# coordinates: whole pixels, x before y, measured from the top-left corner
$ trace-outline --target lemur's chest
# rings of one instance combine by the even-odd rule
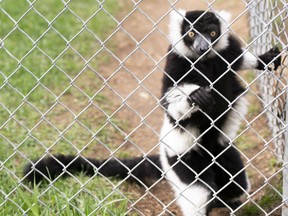
[[[217,57],[204,61],[199,61],[193,66],[194,71],[196,71],[199,73],[193,73],[197,76],[198,74],[204,79],[205,79],[210,82],[216,82],[214,81],[221,82],[225,82],[232,78],[231,74],[232,76],[231,70],[229,70],[229,66],[225,60],[220,58],[215,58]]]

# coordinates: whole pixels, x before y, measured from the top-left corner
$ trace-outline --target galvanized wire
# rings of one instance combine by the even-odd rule
[[[54,18],[50,20],[33,6],[37,1],[27,1],[29,6],[24,14],[16,20],[4,8],[0,7],[2,15],[8,17],[14,25],[9,32],[0,39],[0,49],[8,55],[10,59],[18,63],[17,68],[5,73],[0,70],[0,75],[3,81],[0,85],[0,92],[7,87],[21,98],[21,102],[14,108],[9,107],[4,100],[0,106],[8,116],[0,125],[0,138],[14,150],[9,156],[0,160],[0,172],[10,174],[17,183],[15,187],[9,191],[0,188],[0,193],[4,199],[0,204],[0,208],[11,201],[23,214],[29,214],[30,208],[26,209],[19,203],[12,198],[19,188],[23,188],[33,194],[33,190],[23,182],[23,176],[7,165],[11,161],[16,165],[20,157],[22,163],[33,162],[34,156],[22,150],[31,139],[44,151],[40,159],[50,156],[55,158],[53,149],[63,143],[68,144],[73,150],[77,157],[81,157],[93,146],[94,141],[106,151],[108,159],[114,159],[119,161],[116,156],[122,148],[131,148],[135,155],[142,155],[144,160],[149,160],[147,155],[158,150],[159,141],[152,140],[152,145],[147,147],[143,142],[159,136],[160,125],[150,121],[156,112],[163,112],[164,107],[160,105],[160,88],[146,84],[157,73],[165,74],[163,63],[167,54],[157,57],[142,45],[155,33],[159,34],[168,46],[168,32],[160,26],[165,21],[172,10],[177,10],[179,1],[165,1],[167,10],[155,20],[148,10],[144,10],[140,5],[145,1],[128,1],[133,7],[120,19],[104,8],[105,1],[98,1],[99,7],[88,19],[84,19],[75,12],[70,6],[70,1],[63,1],[63,7]],[[229,24],[229,30],[241,40],[247,50],[252,50],[256,54],[264,53],[274,45],[280,46],[282,50],[283,62],[281,67],[277,72],[268,70],[258,71],[256,76],[251,82],[237,74],[246,87],[244,94],[249,93],[263,104],[263,109],[251,120],[241,116],[245,125],[232,140],[219,128],[213,124],[194,141],[209,155],[209,151],[196,142],[209,131],[212,127],[217,130],[232,143],[244,137],[249,131],[263,143],[263,148],[250,157],[236,147],[246,162],[244,169],[253,168],[263,180],[263,184],[258,186],[252,193],[245,192],[245,199],[240,208],[252,203],[266,215],[271,215],[284,205],[284,201],[268,212],[254,197],[266,187],[270,187],[287,202],[288,191],[284,184],[284,195],[269,181],[287,169],[287,160],[288,156],[284,154],[285,138],[286,133],[287,85],[288,62],[286,53],[288,37],[286,28],[288,12],[285,0],[255,0],[247,1],[243,0],[244,8]],[[131,169],[128,177],[116,183],[96,172],[94,176],[83,182],[63,168],[65,172],[79,184],[79,190],[70,197],[53,184],[62,176],[58,177],[38,194],[39,204],[53,211],[41,198],[51,189],[67,199],[67,205],[63,206],[58,214],[70,205],[81,215],[86,215],[80,207],[74,204],[73,200],[83,193],[89,194],[99,204],[89,215],[95,214],[115,192],[125,199],[129,196],[121,190],[121,186],[132,174]],[[171,208],[179,197],[173,197],[169,200],[165,200],[153,192],[165,177],[149,186],[140,182],[144,189],[144,193],[136,198],[128,200],[128,208],[125,214],[136,213],[142,215],[148,214],[139,206],[148,197],[152,197],[162,209],[157,214],[175,215]],[[47,23],[47,29],[36,39],[31,36],[20,27],[20,23],[32,10]],[[89,22],[101,12],[105,12],[117,25],[106,38],[102,39],[89,26]],[[31,49],[24,55],[19,58],[10,50],[6,48],[5,42],[16,31],[20,31],[32,45]],[[81,29],[70,38],[66,38],[54,25],[57,19],[65,13],[69,13],[82,24]],[[36,76],[35,72],[25,66],[24,61],[34,50],[38,50],[44,57],[49,59],[51,65],[40,77]],[[56,56],[52,56],[40,47],[39,43],[51,30],[64,41],[67,46]],[[87,58],[73,44],[81,33],[88,31],[99,45],[99,49]],[[274,173],[268,175],[254,164],[255,160],[267,151],[272,152],[274,157],[284,164]],[[74,76],[59,66],[58,61],[71,49],[77,58],[84,62],[83,68]],[[44,84],[43,80],[55,68],[69,80],[69,84],[58,94]],[[136,14],[147,20],[147,25],[153,25],[141,39],[125,28],[125,23]],[[85,187],[97,176],[104,178],[113,188],[110,194],[101,199]],[[30,75],[37,83],[25,94],[18,89],[11,81],[17,74],[20,68]],[[85,91],[78,82],[80,78],[89,68],[99,80],[101,84],[92,94]],[[28,99],[39,88],[44,89],[46,94],[53,98],[51,105],[47,110],[43,110]],[[92,61],[103,53],[107,53],[115,64],[113,70],[105,73],[92,66]],[[232,27],[236,23],[249,13],[251,41],[244,40]],[[81,120],[81,116],[87,114],[92,106],[106,121],[95,129],[89,126]],[[121,140],[116,146],[111,147],[100,138],[101,134],[107,127],[112,127],[120,134]],[[139,51],[146,60],[152,66],[141,74],[135,72],[129,62]],[[118,35],[133,44],[133,48],[123,54],[108,45]],[[28,127],[26,122],[18,118],[16,114],[23,111],[26,106],[41,117],[33,125]],[[83,145],[77,145],[78,140],[70,140],[68,134],[76,126],[81,128],[90,136]],[[73,90],[77,91],[86,102],[77,110],[63,98]],[[13,140],[2,131],[6,130],[11,121],[23,130],[26,137]],[[48,146],[35,132],[44,125],[55,132],[56,137]],[[120,103],[111,110],[106,110],[101,103],[97,103],[97,97],[103,93],[109,92],[111,99]],[[263,113],[266,117],[272,135],[268,138],[264,137],[263,133],[253,126],[261,118]],[[128,78],[130,83],[136,83],[133,90],[127,85],[128,90],[118,89],[114,85],[123,70]],[[71,119],[65,126],[57,125],[50,116],[58,116],[54,112],[59,107]],[[131,103],[134,97],[141,97],[140,93],[152,101],[152,105],[145,111],[135,108],[138,102]],[[115,123],[114,119],[122,115],[136,119],[133,124],[133,128],[127,130]],[[201,181],[199,175],[216,163],[216,159],[226,152],[226,148],[201,172],[197,174],[194,182]],[[203,1],[206,6],[205,10],[217,12],[214,5],[218,2],[214,1]],[[146,139],[137,140],[137,133],[141,132],[144,127]],[[259,95],[251,90],[257,82],[259,90]],[[228,184],[214,193],[214,197],[221,199],[217,196]],[[180,156],[178,160],[170,169],[183,162]],[[228,109],[223,114],[211,122],[216,121],[228,112]],[[237,209],[230,214],[237,215]],[[226,172],[225,167],[218,166]],[[205,186],[210,187],[207,183],[202,182]],[[195,69],[200,74],[204,76],[202,72]],[[107,214],[113,214],[109,209]],[[189,133],[186,129],[182,128],[185,132]],[[144,101],[143,106],[148,102]]]

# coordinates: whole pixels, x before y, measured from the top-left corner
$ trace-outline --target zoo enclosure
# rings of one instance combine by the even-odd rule
[[[89,194],[98,204],[89,214],[96,213],[115,191],[129,200],[124,212],[135,211],[139,214],[145,214],[141,204],[148,207],[150,202],[145,202],[145,195],[152,196],[160,206],[159,213],[168,212],[173,214],[172,206],[174,199],[163,201],[161,196],[151,191],[157,184],[152,185],[140,197],[131,199],[120,189],[122,184],[105,179],[112,187],[111,192],[101,198],[85,186],[96,180],[92,178],[81,182],[76,175],[72,178],[80,184],[79,190],[67,198],[58,185],[52,184],[38,194],[24,183],[19,167],[38,156],[43,157],[56,152],[66,153],[67,148],[69,153],[97,156],[88,152],[103,151],[112,159],[123,149],[126,154],[133,155],[140,154],[145,156],[158,147],[158,141],[147,147],[138,138],[144,130],[147,139],[158,137],[159,125],[150,120],[158,110],[163,108],[159,106],[159,88],[155,90],[149,84],[154,83],[149,81],[157,73],[164,73],[163,68],[164,54],[159,57],[155,53],[151,54],[151,45],[145,46],[146,39],[156,32],[168,45],[167,32],[160,27],[170,12],[180,2],[165,1],[169,7],[157,20],[153,19],[149,11],[141,9],[144,1],[135,2],[130,0],[131,8],[127,13],[118,17],[115,11],[106,7],[110,0],[97,3],[97,8],[87,16],[79,14],[72,1],[62,2],[60,7],[47,17],[48,11],[55,8],[52,4],[48,10],[39,6],[40,1],[25,1],[23,13],[15,17],[9,7],[7,1],[1,1],[1,22],[7,20],[11,23],[1,34],[1,53],[6,61],[1,63],[0,74],[1,79],[0,92],[0,105],[1,109],[0,136],[3,143],[2,150],[8,154],[1,153],[0,170],[1,176],[10,176],[15,182],[14,187],[1,187],[0,208],[11,204],[24,214],[30,213],[33,206],[25,206],[25,199],[19,201],[19,188],[29,192],[27,194],[36,194],[39,199],[39,205],[52,211],[50,204],[43,198],[48,191],[53,189],[67,199],[67,203],[60,207],[61,210],[70,207],[80,214],[85,214],[82,208],[73,201],[81,193]],[[257,76],[245,84],[252,96],[263,106],[254,117],[247,119],[245,128],[237,138],[246,136],[246,132],[250,131],[262,141],[262,148],[253,156],[245,157],[245,151],[241,149],[247,162],[247,169],[251,166],[263,177],[262,183],[247,197],[242,207],[251,203],[267,215],[273,215],[283,207],[283,215],[288,215],[285,205],[288,199],[287,156],[285,152],[286,136],[287,61],[286,57],[287,39],[286,25],[287,21],[287,5],[285,1],[268,0],[262,1],[255,0],[251,1],[240,1],[245,7],[231,22],[231,26],[249,12],[251,38],[250,43],[242,39],[248,49],[260,54],[268,50],[274,43],[282,48],[283,64],[280,70],[274,73],[267,71],[259,71]],[[141,39],[137,38],[137,34],[122,27],[135,14],[141,15],[152,26]],[[270,188],[282,199],[271,209],[265,209],[259,202],[256,195],[265,191],[265,186]],[[106,36],[98,35],[90,25],[94,18],[102,15],[115,22]],[[276,158],[280,166],[272,173],[266,173],[252,163],[262,155]],[[151,66],[143,76],[134,73],[142,65],[131,66],[129,59],[138,52]],[[265,115],[272,134],[266,137],[261,133],[260,129],[252,125]],[[80,23],[65,32],[57,25],[71,16]],[[29,26],[29,21],[33,22],[32,13],[42,21],[43,28],[37,36],[31,30],[36,26]],[[123,115],[127,118],[137,118],[131,129],[126,129],[118,119]],[[13,43],[20,38],[14,37],[17,31],[27,48],[18,53]],[[112,40],[130,43],[130,49],[121,56],[119,51],[122,44],[110,45]],[[269,181],[275,178],[280,178],[283,171],[283,192]],[[112,87],[116,81],[115,77],[127,84],[119,87],[126,88],[132,83],[133,89],[124,90]],[[152,101],[151,108],[147,111],[132,103],[132,99],[139,103],[143,100],[148,104]],[[44,58],[48,63],[40,75],[37,66],[26,63],[35,60],[40,64],[45,64]],[[215,11],[217,2],[202,1],[208,10]],[[57,90],[49,83],[54,82],[54,75],[65,81],[56,84]],[[62,41],[58,48],[53,46],[55,36]],[[64,65],[80,62],[80,67],[69,68]],[[20,82],[16,79],[24,73],[29,75]],[[106,103],[110,96],[115,100],[115,104]],[[91,123],[100,119],[104,120],[96,126]],[[91,55],[84,51],[91,48],[95,49]],[[31,152],[30,148],[39,148],[39,152]],[[101,62],[109,61],[105,66],[97,65]],[[99,44],[97,46],[87,45],[83,42]],[[29,82],[33,83],[28,87],[22,87]],[[124,76],[129,82],[123,80],[118,76]],[[14,97],[15,103],[7,101]],[[86,34],[83,41],[77,40]],[[78,138],[74,137],[71,133],[77,133]],[[260,89],[258,95],[255,86]],[[105,210],[112,214],[112,209]],[[45,43],[51,43],[48,48]],[[239,35],[231,28],[235,35]],[[83,105],[82,100],[88,102]],[[108,143],[115,143],[111,147]],[[142,99],[137,101],[136,96]],[[79,41],[81,46],[76,46]],[[70,70],[75,70],[75,75]],[[100,97],[105,97],[104,102]],[[155,114],[159,121],[159,115]],[[92,115],[98,118],[93,119]],[[114,107],[111,111],[110,106]]]

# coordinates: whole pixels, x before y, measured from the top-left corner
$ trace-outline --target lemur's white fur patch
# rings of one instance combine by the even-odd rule
[[[199,129],[195,127],[190,128],[186,128],[186,130],[181,132],[179,128],[175,128],[175,126],[169,122],[168,117],[165,115],[164,121],[161,130],[160,136],[161,148],[166,150],[164,152],[170,157],[177,155],[180,155],[192,148],[197,148],[197,141],[202,141],[196,139],[199,137],[200,133]]]
[[[239,130],[242,120],[245,119],[245,116],[247,112],[248,101],[247,100],[243,95],[241,98],[239,98],[234,107],[234,109],[231,109],[227,117],[227,119],[225,123],[221,128],[223,135],[219,137],[219,142],[224,145],[228,142],[232,141],[233,142],[236,137],[237,133],[238,129]]]
[[[181,9],[177,10],[172,10],[170,13],[169,35],[169,36],[172,47],[173,52],[174,52],[182,56],[191,57],[195,57],[196,59],[199,55],[195,53],[192,49],[186,46],[183,40],[183,36],[181,33],[182,24],[184,20],[186,15],[186,11]],[[228,29],[231,16],[231,14],[225,11],[220,11],[215,13],[217,18],[221,21],[220,22],[221,35],[217,42],[213,47],[214,50],[218,52],[224,49],[229,45],[229,41],[228,40],[229,34]],[[212,56],[215,54],[212,52],[206,57]]]
[[[210,193],[208,189],[198,184],[194,184],[190,185],[183,183],[179,177],[172,168],[169,163],[166,155],[169,148],[165,144],[161,144],[160,153],[160,158],[164,175],[167,180],[173,188],[175,195],[177,198],[177,202],[184,214],[185,215],[189,215],[202,216],[206,215],[206,208],[203,208],[203,204],[204,205],[209,201],[209,197]],[[180,140],[175,139],[170,142],[174,141],[175,148],[178,144],[179,148],[182,144]]]
[[[198,90],[200,86],[193,84],[183,84],[185,85],[180,85],[169,89],[165,95],[166,102],[169,104],[167,108],[167,111],[172,118],[177,121],[181,119],[183,120],[192,116],[190,115],[198,110],[198,108],[196,107],[192,108],[188,101],[189,96],[193,91]]]
[[[218,41],[213,48],[217,51],[217,52],[222,50],[228,47],[229,43],[228,39],[229,35],[229,31],[227,31],[230,24],[231,16],[232,15],[228,12],[224,11],[220,11],[215,13],[218,18],[220,21],[220,25],[221,33],[220,37]]]
[[[258,58],[248,50],[243,49],[243,61],[241,65],[241,70],[252,69],[256,68],[258,64]]]
[[[181,33],[182,24],[184,20],[186,15],[186,11],[181,9],[177,10],[172,10],[170,13],[169,33],[170,42],[172,46],[172,50],[178,54],[179,54],[182,56],[193,57],[195,54],[190,48],[186,46],[183,40],[183,37]]]

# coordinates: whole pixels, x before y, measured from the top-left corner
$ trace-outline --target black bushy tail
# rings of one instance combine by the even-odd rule
[[[107,177],[115,177],[123,179],[127,177],[128,181],[135,181],[141,183],[146,181],[146,178],[153,179],[157,179],[161,178],[161,165],[159,155],[147,156],[144,160],[144,157],[140,157],[129,159],[114,159],[100,160],[85,158],[81,156],[63,155],[56,155],[52,157],[47,157],[40,160],[35,160],[33,164],[29,164],[25,167],[24,172],[25,179],[31,182],[39,183],[40,181],[49,179],[53,180],[60,175],[63,176],[67,176],[69,173],[73,175],[77,173],[82,172],[90,176],[94,175],[95,171]]]

